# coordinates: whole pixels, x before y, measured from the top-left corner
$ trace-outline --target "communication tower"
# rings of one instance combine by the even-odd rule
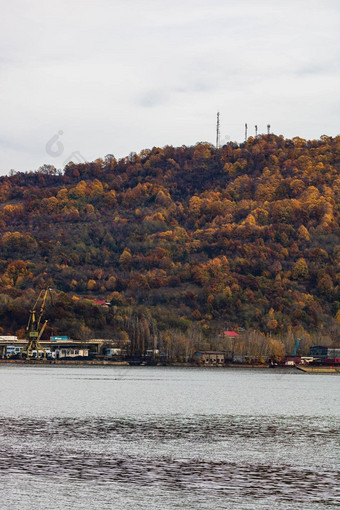
[[[220,146],[220,114],[221,113],[217,112],[217,117],[216,134],[216,148],[218,149]]]

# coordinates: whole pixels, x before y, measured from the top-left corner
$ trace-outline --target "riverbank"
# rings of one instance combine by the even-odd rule
[[[164,366],[181,367],[186,367],[193,368],[191,367],[208,368],[228,368],[261,369],[266,369],[270,368],[269,365],[263,364],[251,364],[229,363],[221,365],[199,365],[195,363],[174,362],[153,364],[143,363],[139,363],[124,361],[116,361],[99,359],[87,360],[86,359],[80,360],[65,359],[57,360],[52,360],[32,359],[28,360],[24,359],[0,359],[0,364],[38,365],[93,365],[100,366],[104,365],[121,366],[155,366],[160,367]]]
[[[32,360],[17,359],[13,360],[9,359],[0,359],[0,364],[8,364],[31,365],[95,365],[100,366],[104,365],[125,366],[129,366],[129,363],[126,361],[121,361],[99,360],[44,360],[30,359]]]
[[[88,366],[86,365],[107,366],[155,366],[160,367],[164,366],[181,367],[186,367],[190,368],[194,367],[201,368],[214,368],[218,369],[225,368],[257,369],[268,369],[270,366],[263,364],[235,364],[229,363],[222,365],[199,365],[195,363],[174,362],[153,364],[149,364],[145,363],[137,364],[134,362],[123,361],[101,360],[96,359],[90,360],[74,360],[70,359],[64,360],[51,360],[33,359],[29,360],[23,359],[0,359],[0,364],[38,365],[81,365]]]
[[[30,365],[41,366],[99,366],[143,366],[148,367],[152,366],[159,367],[197,368],[205,369],[210,368],[221,369],[225,368],[230,369],[244,369],[251,370],[266,369],[271,368],[275,374],[276,370],[294,372],[298,370],[306,373],[325,374],[340,374],[340,367],[298,365],[292,366],[277,366],[273,368],[263,364],[236,364],[228,363],[224,365],[209,366],[199,365],[192,363],[184,363],[176,362],[164,364],[156,364],[154,365],[130,363],[126,361],[98,360],[99,359],[87,360],[74,360],[70,359],[66,360],[47,360],[33,359],[29,360],[21,359],[0,359],[0,365],[22,365],[26,366]]]

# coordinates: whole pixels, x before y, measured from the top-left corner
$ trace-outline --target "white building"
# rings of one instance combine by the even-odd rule
[[[66,348],[61,348],[57,349],[52,353],[52,357],[56,359],[68,358],[83,357],[88,357],[89,352],[89,348],[84,348],[64,347]]]

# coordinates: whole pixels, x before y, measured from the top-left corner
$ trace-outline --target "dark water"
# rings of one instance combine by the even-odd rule
[[[0,366],[0,508],[13,510],[72,509],[216,509],[286,509],[328,510],[338,508],[340,435],[339,376],[307,374],[291,371],[125,367],[40,367]]]

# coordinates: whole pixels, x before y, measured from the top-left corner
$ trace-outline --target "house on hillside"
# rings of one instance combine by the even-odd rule
[[[104,300],[95,299],[97,300],[93,300],[93,304],[97,306],[102,306],[100,307],[108,308],[110,307],[110,303]]]
[[[227,331],[221,331],[221,336],[227,337],[230,338],[236,338],[240,335],[234,331],[225,330]]]

